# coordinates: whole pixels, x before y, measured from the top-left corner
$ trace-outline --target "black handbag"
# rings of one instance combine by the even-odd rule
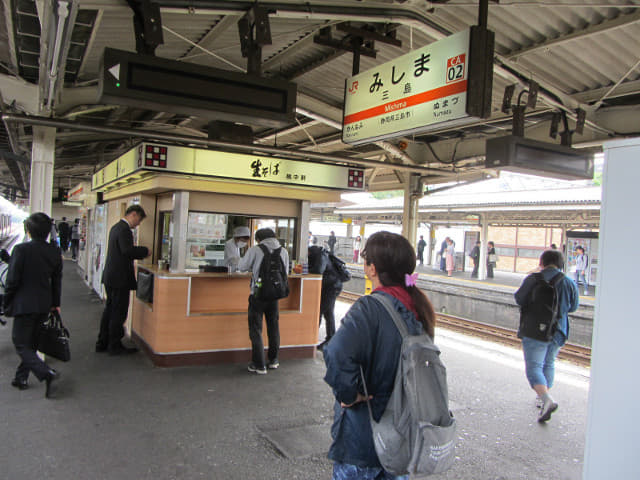
[[[60,315],[57,310],[50,312],[46,322],[41,325],[38,334],[38,342],[37,350],[44,354],[65,362],[70,361],[69,331],[63,324]]]

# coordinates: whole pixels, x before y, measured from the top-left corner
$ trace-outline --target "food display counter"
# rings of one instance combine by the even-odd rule
[[[249,339],[247,312],[251,273],[168,272],[151,265],[138,265],[138,271],[153,275],[153,294],[150,300],[134,297],[132,304],[132,336],[140,344],[157,366],[171,366],[226,362],[241,362],[250,360],[251,343]],[[307,357],[313,357],[318,339],[318,322],[320,310],[321,275],[305,274],[293,274],[289,276],[290,295],[279,301],[280,317],[280,359]],[[268,344],[265,325],[263,332],[265,348]]]

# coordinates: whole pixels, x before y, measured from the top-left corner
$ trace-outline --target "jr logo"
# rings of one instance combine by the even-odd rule
[[[352,94],[353,94],[357,91],[358,87],[358,81],[354,81],[349,88],[349,92]]]

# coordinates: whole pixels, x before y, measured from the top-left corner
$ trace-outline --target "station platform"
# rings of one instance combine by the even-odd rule
[[[70,478],[103,480],[234,479],[250,480],[331,479],[332,463],[325,457],[330,443],[333,397],[323,378],[325,370],[321,352],[315,358],[286,361],[263,377],[246,372],[246,363],[172,368],[157,368],[141,353],[116,357],[93,351],[103,304],[83,282],[73,262],[66,260],[64,266],[62,315],[71,332],[72,360],[67,363],[52,361],[51,366],[63,373],[55,399],[44,399],[44,386],[31,377],[28,390],[18,391],[9,385],[19,360],[11,343],[11,322],[0,330],[0,426],[5,457],[2,478],[66,480]],[[521,351],[438,329],[435,336],[448,371],[451,406],[459,425],[456,462],[449,472],[428,478],[437,480],[530,479],[577,480],[581,478],[585,437],[589,370],[559,361],[554,396],[560,407],[546,426],[536,423],[535,396],[526,383]],[[336,319],[340,319],[350,306],[340,302],[336,306]]]

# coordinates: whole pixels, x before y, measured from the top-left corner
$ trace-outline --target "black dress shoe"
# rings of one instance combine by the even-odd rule
[[[14,378],[11,383],[11,385],[20,390],[25,390],[29,387],[28,386],[27,380],[19,380]]]
[[[55,370],[51,369],[45,378],[46,385],[45,396],[47,398],[51,398],[56,389],[55,389],[52,382],[59,380],[61,374]]]
[[[110,347],[108,350],[109,355],[114,356],[132,354],[136,353],[140,350],[134,347],[127,347],[123,345],[121,345],[117,347]]]

